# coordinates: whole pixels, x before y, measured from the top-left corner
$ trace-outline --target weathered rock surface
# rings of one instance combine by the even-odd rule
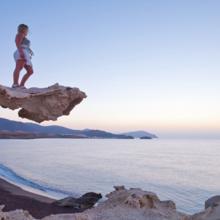
[[[220,220],[220,207],[219,203],[214,201],[215,205],[214,206],[210,205],[205,211],[194,215],[188,215],[181,213],[176,210],[175,203],[171,201],[161,201],[155,193],[144,191],[140,189],[136,188],[132,188],[128,190],[121,186],[117,186],[114,191],[105,196],[109,199],[100,203],[95,207],[87,210],[82,213],[68,214],[62,214],[52,215],[44,218],[41,220]],[[0,206],[0,220],[35,220],[27,211],[19,210],[12,211],[8,212],[1,212],[2,208]]]
[[[53,204],[64,207],[72,207],[76,209],[81,209],[79,210],[91,208],[96,204],[98,200],[102,198],[101,194],[92,192],[90,192],[81,196],[80,198],[68,197],[54,202]]]
[[[107,195],[107,200],[98,204],[97,207],[87,210],[83,213],[73,214],[52,215],[43,219],[46,220],[105,220],[189,220],[189,217],[187,215],[180,213],[176,211],[175,204],[171,201],[160,201],[156,194],[138,189],[130,189],[128,190],[121,186],[117,186],[119,187],[115,187],[116,190]]]
[[[0,107],[12,109],[10,110],[20,109],[18,113],[19,117],[29,119],[40,123],[47,120],[55,120],[59,117],[63,115],[68,115],[73,108],[78,104],[85,98],[86,98],[86,94],[77,88],[65,87],[58,84],[55,84],[51,86],[46,88],[36,88],[24,89],[18,88],[14,89],[0,85]]]

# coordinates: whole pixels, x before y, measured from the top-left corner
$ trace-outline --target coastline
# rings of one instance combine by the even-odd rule
[[[0,219],[5,219],[12,220],[16,219],[29,220],[39,219],[46,220],[105,220],[147,220],[145,219],[154,220],[156,219],[161,220],[215,220],[219,219],[220,213],[220,196],[216,196],[211,198],[205,202],[205,209],[199,213],[197,213],[190,215],[178,211],[174,202],[170,200],[160,200],[156,193],[144,191],[139,188],[133,188],[127,189],[123,186],[114,186],[115,190],[106,195],[107,199],[96,206],[92,208],[77,209],[77,210],[72,207],[61,207],[53,203],[57,200],[44,196],[38,195],[34,193],[26,191],[15,185],[8,182],[0,177]]]
[[[73,208],[62,207],[52,204],[52,203],[56,201],[56,200],[49,197],[33,193],[23,189],[20,187],[0,177],[0,205],[4,205],[5,206],[2,211],[12,211],[18,209],[20,209],[27,210],[33,217],[38,218],[42,218],[49,215],[53,214],[66,213],[75,213],[80,211]]]
[[[0,179],[3,181],[7,182],[8,184],[12,184],[11,185],[19,188],[25,192],[36,195],[41,197],[48,198],[54,200],[60,199],[61,198],[52,195],[45,191],[31,187],[32,186],[25,185],[9,179],[6,177],[0,175]],[[31,194],[30,196],[32,197]]]
[[[16,165],[19,166],[19,163],[12,163],[12,166],[7,167],[7,157],[4,157],[6,151],[2,151],[1,155],[6,165],[0,163],[0,174],[2,173],[2,177],[0,176],[0,218],[11,220],[31,220],[35,219],[50,220],[108,220],[138,220],[156,220],[154,219],[163,220],[216,220],[219,218],[212,218],[209,216],[220,216],[220,199],[211,202],[208,208],[205,208],[207,203],[206,199],[199,198],[199,202],[203,205],[201,209],[190,213],[184,210],[182,212],[176,205],[179,198],[177,195],[173,201],[169,200],[170,201],[162,200],[170,197],[163,197],[157,189],[153,189],[151,193],[137,188],[123,189],[123,187],[119,187],[114,191],[106,191],[107,194],[106,199],[97,203],[95,207],[85,210],[75,210],[67,208],[63,208],[50,204],[60,198],[50,198],[51,193],[48,193],[46,186],[48,185],[43,182],[35,182],[33,177],[29,179],[16,171]],[[184,205],[189,201],[192,207],[198,203],[192,201],[193,195],[188,195],[188,200],[185,200],[186,203],[181,203]],[[56,179],[53,179],[50,186],[47,188],[54,188],[51,186],[56,186]],[[19,180],[27,181],[29,183],[28,187],[22,185],[22,181]],[[70,188],[74,191],[77,189],[77,185],[73,184]],[[7,149],[12,143],[5,145],[3,149]],[[26,210],[30,213],[30,217],[26,217]],[[11,152],[13,155],[20,156],[16,154],[17,150]],[[23,145],[23,141],[18,143],[18,147]],[[71,169],[72,174],[76,174],[76,170]],[[80,179],[82,183],[91,184]],[[218,195],[218,192],[212,194],[211,196]],[[7,206],[1,211],[2,205]],[[56,190],[62,189],[63,188],[58,186]],[[188,190],[187,188],[183,188],[183,192]],[[93,184],[90,188],[96,189]],[[60,152],[65,152],[62,147]],[[43,194],[39,196],[38,191]],[[12,162],[13,157],[9,158]],[[54,175],[58,178],[59,178],[59,175]],[[32,190],[32,186],[36,186]],[[161,196],[157,197],[157,193]],[[169,188],[166,189],[169,193]],[[19,218],[20,214],[23,216]],[[56,214],[52,216],[51,214]]]

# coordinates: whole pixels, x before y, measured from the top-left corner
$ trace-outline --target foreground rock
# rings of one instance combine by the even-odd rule
[[[128,190],[123,187],[115,187],[115,191],[112,192],[105,197],[109,198],[105,201],[100,203],[95,207],[87,210],[82,213],[70,214],[63,214],[53,215],[43,218],[43,220],[126,220],[187,220],[189,219],[187,215],[180,213],[176,211],[175,204],[171,201],[160,201],[156,194],[138,189],[130,189]],[[12,220],[17,213],[19,219],[27,220],[32,218],[27,212],[19,210],[11,212],[0,213],[0,217],[7,216],[7,220]]]
[[[220,220],[220,206],[218,202],[217,203],[215,198],[214,200],[215,205],[211,205],[203,212],[193,215],[188,215],[181,213],[176,210],[175,203],[169,200],[167,201],[161,201],[155,193],[144,191],[140,189],[136,188],[132,188],[128,190],[122,186],[118,186],[120,187],[115,187],[115,191],[112,192],[106,196],[108,199],[100,203],[95,207],[87,210],[82,213],[70,214],[62,214],[52,215],[44,218],[41,220]],[[21,220],[35,220],[28,212],[21,210],[17,210],[9,212],[2,212],[0,207],[0,219],[3,220]]]
[[[55,120],[59,117],[63,115],[68,115],[73,108],[78,104],[85,98],[86,98],[86,94],[77,88],[66,87],[56,84],[46,88],[41,88],[19,89],[21,88],[14,89],[0,85],[0,106],[11,109],[11,110],[20,109],[18,113],[19,117],[29,119],[40,123],[47,120]]]
[[[155,193],[144,191],[140,189],[136,188],[132,188],[128,190],[123,187],[115,187],[116,190],[112,192],[106,196],[108,198],[105,202],[101,203],[96,207],[92,209],[88,210],[83,213],[80,219],[80,214],[74,219],[89,220],[124,220],[122,219],[131,220],[176,220],[188,220],[187,216],[183,214],[176,211],[175,204],[171,201],[161,201]],[[54,218],[47,217],[45,220],[49,220]],[[57,220],[63,218],[62,214]],[[70,217],[65,219],[71,219]],[[65,215],[66,217],[70,215]]]

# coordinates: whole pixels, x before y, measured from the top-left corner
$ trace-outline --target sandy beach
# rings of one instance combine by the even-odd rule
[[[48,197],[43,196],[39,195],[26,191],[19,187],[10,183],[5,180],[1,178],[0,179],[0,205],[5,205],[3,211],[10,211],[14,210],[19,209],[27,210],[33,217],[38,218],[42,218],[51,214],[66,213],[72,213],[79,212],[79,210],[75,210],[72,208],[62,207],[52,204],[55,200]]]

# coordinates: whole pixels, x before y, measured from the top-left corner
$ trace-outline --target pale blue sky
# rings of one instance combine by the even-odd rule
[[[27,23],[30,27],[30,38],[35,55],[33,59],[35,73],[26,86],[47,86],[57,82],[64,85],[75,86],[86,92],[89,97],[73,111],[70,116],[61,118],[56,122],[42,123],[63,125],[73,128],[97,128],[116,132],[140,129],[144,129],[162,136],[183,136],[220,137],[220,104],[219,100],[220,88],[220,45],[219,41],[220,37],[220,1],[213,0],[84,0],[36,0],[5,0],[0,2],[0,24],[1,28],[0,59],[1,72],[0,77],[0,84],[11,85],[12,73],[14,66],[13,53],[15,49],[14,39],[18,23]],[[18,120],[16,112],[0,109],[0,116]]]

